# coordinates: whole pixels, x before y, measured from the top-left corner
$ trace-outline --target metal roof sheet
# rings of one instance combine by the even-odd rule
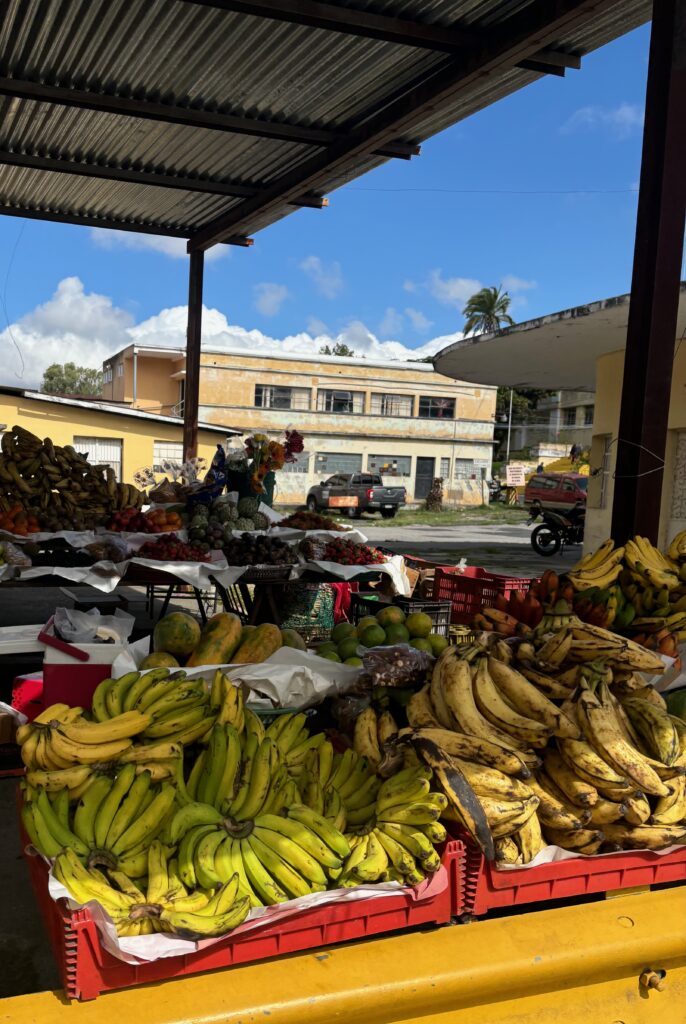
[[[455,64],[456,56],[428,49],[220,9],[187,0],[7,0],[7,15],[0,27],[1,77],[181,107],[229,114],[273,125],[287,124],[332,133],[325,145],[368,123],[376,113],[432,75]],[[117,169],[189,177],[263,188],[297,169],[325,146],[80,108],[13,96],[9,87],[0,98],[0,154],[31,155]],[[240,209],[243,199],[199,191],[91,177],[0,163],[0,203],[7,211],[36,210],[67,217],[96,218],[188,237],[225,212]],[[541,0],[341,0],[336,7],[447,26],[476,26],[488,34]],[[425,111],[404,119],[401,139],[415,144],[540,77],[539,73],[504,63]],[[582,55],[646,21],[651,13],[651,0],[606,0],[584,5],[584,13],[563,37],[545,42],[564,52]],[[356,154],[316,179],[316,193],[324,194],[388,159],[370,151]],[[245,225],[252,233],[294,210],[285,202],[254,212]],[[564,7],[566,0],[548,0],[551,11]]]

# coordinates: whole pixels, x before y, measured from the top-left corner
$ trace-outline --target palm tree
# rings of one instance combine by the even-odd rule
[[[483,288],[469,298],[462,312],[466,320],[464,327],[464,336],[473,333],[492,333],[498,331],[503,325],[512,326],[514,321],[508,312],[511,301],[510,295],[499,287],[492,286]]]

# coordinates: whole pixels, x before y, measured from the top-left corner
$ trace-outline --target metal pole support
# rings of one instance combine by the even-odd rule
[[[627,335],[620,418],[618,432],[612,524],[612,536],[618,544],[637,533],[657,544],[668,425],[686,205],[686,0],[654,0],[646,99],[646,107],[631,296]]]
[[[197,456],[198,432],[199,384],[201,344],[204,254],[202,251],[191,251],[190,255],[186,363],[186,379],[185,384],[183,441],[184,461]]]

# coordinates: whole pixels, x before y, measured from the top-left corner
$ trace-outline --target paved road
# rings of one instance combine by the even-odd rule
[[[370,529],[368,523],[361,521],[357,526],[369,536],[370,541],[404,554],[413,554],[431,561],[452,565],[464,557],[469,565],[478,565],[498,573],[526,576],[539,576],[546,568],[569,569],[581,555],[581,549],[578,545],[567,548],[564,554],[545,559],[534,552],[530,543],[531,528],[524,525],[500,525],[416,526],[394,527],[390,524]]]

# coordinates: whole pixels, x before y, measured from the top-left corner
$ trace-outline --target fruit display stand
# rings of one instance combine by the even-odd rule
[[[312,909],[272,926],[268,925],[235,938],[230,936],[196,953],[132,965],[114,957],[102,947],[95,922],[86,908],[70,911],[64,901],[54,902],[49,895],[47,864],[39,857],[26,855],[31,884],[60,973],[67,998],[88,1001],[106,992],[259,961],[408,929],[449,924],[453,917],[463,912],[465,848],[461,840],[451,840],[445,846],[441,860],[446,874],[446,885],[440,892],[421,901],[400,890],[397,895],[336,903]]]
[[[648,851],[625,851],[594,856],[579,856],[528,867],[500,869],[488,862],[469,836],[462,836],[465,847],[465,882],[461,902],[454,907],[454,913],[481,916],[500,908],[526,907],[538,903],[556,900],[566,900],[597,894],[611,894],[639,887],[686,883],[686,846],[661,855]]]

